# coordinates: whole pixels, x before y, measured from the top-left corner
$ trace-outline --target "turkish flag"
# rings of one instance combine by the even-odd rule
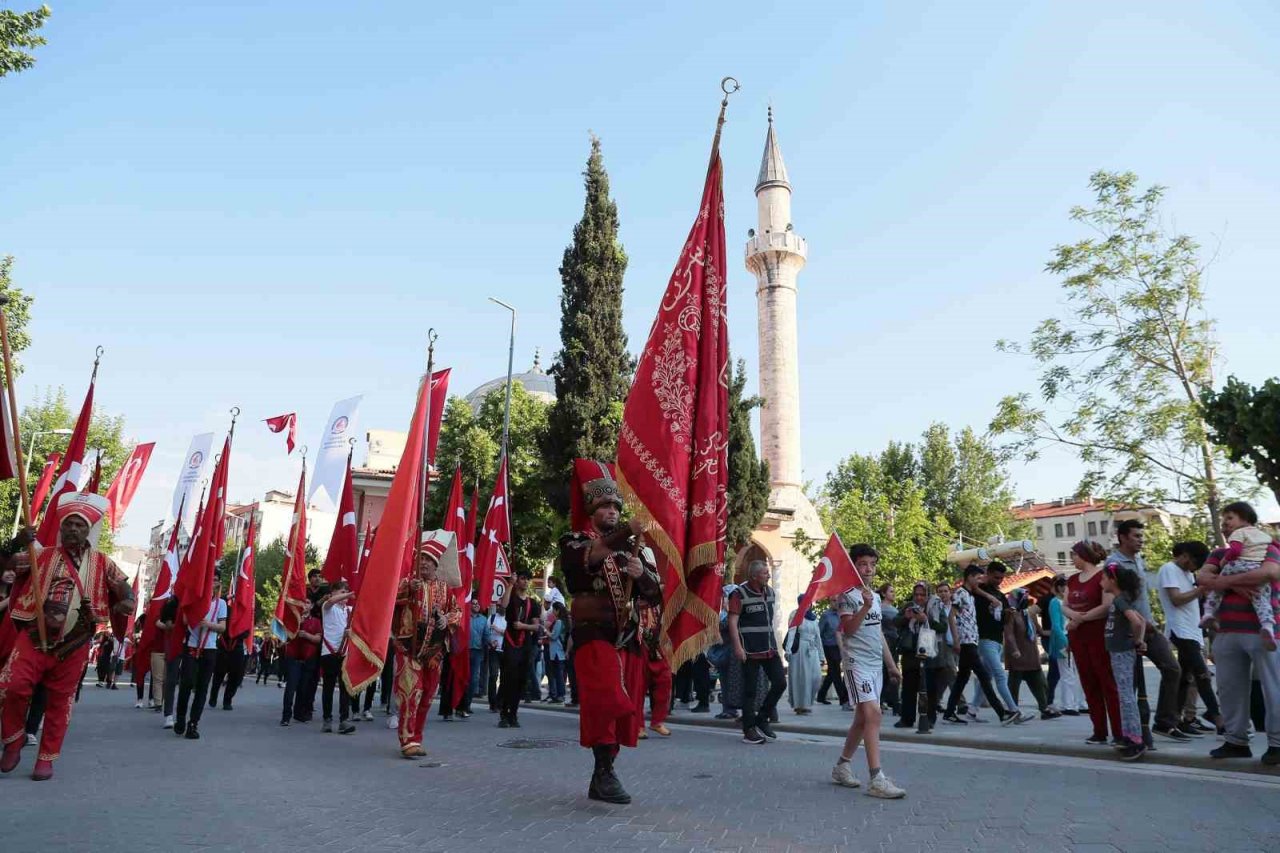
[[[434,462],[440,435],[443,414],[446,403],[451,368],[446,368],[432,373],[431,408],[428,430],[428,447],[426,459],[430,462]]]
[[[349,694],[355,695],[380,675],[386,658],[394,605],[407,549],[415,548],[420,523],[418,494],[424,459],[424,428],[428,423],[428,397],[432,395],[432,383],[428,377],[421,382],[403,453],[391,485],[376,538],[361,580],[361,590],[351,615],[347,651],[342,670],[344,684]]]
[[[833,533],[828,542],[823,556],[815,568],[810,582],[789,627],[797,627],[804,617],[805,612],[818,600],[835,596],[855,587],[863,587],[863,581],[837,534]]]
[[[61,452],[53,452],[49,456],[34,490],[31,507],[32,517],[38,516],[51,487],[54,474],[57,469],[62,457]]]
[[[721,162],[716,134],[698,213],[663,295],[625,403],[616,466],[619,484],[632,514],[650,524],[646,536],[654,548],[663,585],[663,652],[674,671],[719,639],[718,621],[723,577],[727,515],[729,405],[728,400],[727,262],[725,248]]]
[[[106,494],[109,504],[109,522],[113,530],[119,526],[130,503],[139,486],[155,446],[154,442],[135,446],[125,464],[117,473]]]
[[[94,373],[66,451],[57,470],[56,478],[50,491],[50,507],[55,507],[62,494],[78,491],[87,443],[87,435],[91,420],[97,367],[95,363]],[[59,523],[54,512],[45,512],[38,525],[37,540],[42,547],[57,546]],[[33,513],[37,511],[33,506]]]
[[[252,649],[252,636],[255,620],[255,609],[256,517],[256,504],[249,510],[249,522],[243,549],[229,596],[230,606],[227,628],[227,636],[232,639],[244,633],[246,652]]]
[[[359,558],[356,517],[354,509],[352,475],[349,458],[338,510],[338,515],[322,572],[325,579],[332,585],[341,580],[353,581]]]
[[[307,520],[306,516],[305,483],[305,464],[299,479],[284,568],[282,570],[280,591],[275,614],[278,630],[286,641],[294,639],[302,622],[310,611],[310,603],[307,597],[307,572],[305,560]]]
[[[264,420],[271,432],[278,434],[288,428],[286,440],[287,446],[287,454],[291,454],[295,447],[297,422],[296,413],[289,413]]]
[[[452,685],[442,685],[442,690],[450,690],[454,706],[458,704],[469,684],[470,672],[469,642],[470,634],[470,612],[472,569],[466,554],[466,536],[467,520],[461,468],[460,463],[456,468],[447,509],[443,523],[444,529],[454,533],[459,548],[459,566],[461,579],[459,587],[448,590],[457,601],[462,617],[456,629],[451,654],[451,667]]]
[[[152,593],[146,609],[146,617],[143,630],[135,656],[141,655],[143,660],[149,660],[149,655],[154,651],[160,651],[156,646],[158,629],[156,623],[166,600],[170,597],[172,584],[179,569],[179,523],[175,522],[164,556],[159,568]]]
[[[203,514],[188,551],[188,563],[182,571],[175,587],[186,624],[190,626],[198,625],[206,616],[212,599],[218,561],[222,554],[225,532],[225,517],[227,486],[232,436],[228,434],[211,482]]]
[[[493,599],[493,582],[499,571],[499,564],[506,564],[501,546],[511,540],[508,510],[507,476],[509,472],[505,453],[501,460],[494,487],[494,491],[487,511],[475,561],[475,572],[477,583],[476,597],[486,609]]]
[[[81,491],[90,494],[98,494],[100,490],[101,477],[102,471],[102,454],[100,450],[95,459],[94,468],[86,485]]]

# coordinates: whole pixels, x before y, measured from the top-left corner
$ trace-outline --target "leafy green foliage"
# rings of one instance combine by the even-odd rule
[[[26,70],[34,65],[36,59],[28,52],[46,44],[46,40],[35,32],[40,29],[51,14],[50,8],[43,4],[39,9],[23,13],[0,9],[0,77]]]
[[[744,397],[747,380],[745,362],[739,359],[730,383],[729,392],[730,417],[728,455],[728,514],[726,540],[729,559],[748,543],[752,533],[763,518],[767,509],[770,490],[768,464],[757,454],[751,430],[751,411],[763,403],[762,397]]]
[[[30,317],[30,307],[34,299],[13,285],[11,274],[14,258],[10,256],[2,256],[0,260],[0,295],[5,299],[4,310],[9,336],[15,371],[21,373],[20,353],[30,345],[30,337],[27,329]]]
[[[998,350],[1028,354],[1040,367],[1039,404],[1027,392],[1002,399],[990,430],[1006,438],[1005,451],[1031,461],[1048,444],[1068,448],[1088,467],[1080,492],[1101,491],[1119,500],[1179,503],[1206,509],[1216,529],[1222,493],[1240,480],[1218,448],[1211,444],[1199,404],[1201,392],[1211,387],[1216,347],[1213,325],[1205,313],[1199,245],[1189,236],[1169,233],[1161,220],[1162,186],[1138,190],[1136,174],[1098,171],[1089,178],[1096,204],[1072,209],[1070,218],[1094,231],[1094,236],[1056,247],[1046,269],[1061,278],[1066,304],[1062,316],[1046,319],[1035,329],[1027,346],[998,341]]]
[[[625,395],[634,369],[622,323],[623,280],[628,259],[618,238],[618,218],[616,205],[609,195],[609,179],[604,167],[599,139],[593,138],[584,178],[586,194],[582,218],[573,230],[573,241],[565,250],[559,272],[562,278],[560,348],[550,372],[555,377],[556,399],[550,410],[543,448],[546,459],[545,493],[558,513],[567,515],[573,459],[580,458],[614,460]]]
[[[287,540],[282,535],[264,547],[260,546],[254,559],[255,599],[255,626],[267,627],[275,611],[281,587],[281,578],[287,554]],[[238,546],[226,550],[220,559],[217,568],[219,578],[223,581],[224,589],[229,591],[239,553]],[[318,551],[309,540],[305,550],[307,571],[319,567]]]
[[[1270,489],[1280,501],[1280,381],[1269,379],[1258,389],[1238,380],[1233,375],[1221,391],[1203,390],[1201,396],[1204,418],[1211,431],[1210,439],[1222,446],[1232,462],[1247,465],[1253,469],[1259,482]]]

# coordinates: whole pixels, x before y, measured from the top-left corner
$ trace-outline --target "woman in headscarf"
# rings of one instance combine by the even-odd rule
[[[1038,638],[1037,614],[1033,612],[1029,592],[1024,588],[1018,588],[1009,595],[1011,606],[1005,609],[1003,620],[1005,665],[1009,672],[1009,686],[1013,698],[1017,703],[1020,684],[1027,684],[1036,701],[1042,721],[1060,717],[1061,713],[1049,707],[1046,685],[1041,665]]]
[[[822,677],[822,647],[816,612],[810,607],[805,612],[796,627],[789,629],[784,642],[788,663],[788,700],[797,715],[810,714]],[[798,609],[792,611],[788,624],[796,621]],[[798,603],[803,603],[804,595],[798,596]]]

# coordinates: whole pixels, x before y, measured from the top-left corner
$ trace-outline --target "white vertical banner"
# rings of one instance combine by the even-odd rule
[[[208,468],[211,461],[211,450],[214,433],[210,432],[194,436],[183,460],[173,497],[170,515],[188,530],[198,508],[196,504],[199,499],[199,486],[204,473]],[[181,506],[182,519],[177,518]]]
[[[337,511],[344,479],[348,454],[351,447],[348,440],[357,435],[356,419],[362,395],[336,402],[325,424],[312,470],[312,478],[307,503],[320,510],[332,512]]]

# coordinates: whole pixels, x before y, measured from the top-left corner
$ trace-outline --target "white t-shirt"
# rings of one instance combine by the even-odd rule
[[[1191,592],[1195,587],[1192,577],[1174,562],[1168,562],[1159,569],[1157,575],[1158,596],[1166,618],[1166,636],[1195,641],[1202,644],[1202,632],[1199,626],[1201,615],[1198,599],[1194,599],[1180,606],[1174,605],[1168,591],[1169,587],[1181,593]]]
[[[873,602],[857,631],[852,634],[840,633],[843,658],[863,670],[879,672],[883,662],[882,616],[880,596],[872,591]],[[836,611],[839,616],[855,615],[861,610],[863,602],[863,591],[857,587],[840,594],[836,602]]]
[[[550,610],[552,604],[556,603],[565,604],[565,599],[563,594],[559,589],[549,587],[544,590],[543,599],[546,610]]]
[[[350,610],[345,602],[322,608],[323,638],[321,655],[337,654],[341,644],[350,619]]]
[[[187,646],[192,648],[215,649],[218,636],[215,632],[206,630],[196,626],[188,629]],[[227,603],[220,598],[212,602],[204,618],[208,622],[214,623],[227,620]],[[200,645],[200,636],[203,632],[204,636],[203,645]]]

